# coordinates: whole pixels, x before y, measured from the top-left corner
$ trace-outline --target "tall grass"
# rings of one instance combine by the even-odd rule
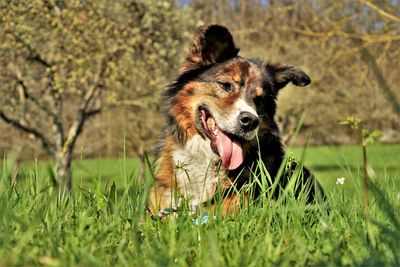
[[[243,204],[235,217],[224,217],[217,213],[217,217],[204,224],[193,224],[196,217],[206,214],[206,209],[194,215],[182,210],[174,219],[169,219],[164,222],[153,222],[145,210],[146,193],[152,179],[151,168],[146,164],[132,172],[121,171],[123,184],[118,186],[114,181],[103,184],[95,175],[91,180],[91,185],[87,187],[76,186],[70,195],[61,195],[52,183],[51,175],[39,176],[37,169],[33,168],[13,182],[12,175],[3,164],[0,180],[0,266],[33,265],[56,266],[171,266],[259,266],[282,265],[400,265],[400,231],[399,210],[400,198],[397,180],[387,174],[378,177],[370,185],[369,213],[366,219],[363,210],[363,196],[359,173],[353,171],[354,183],[352,192],[344,191],[343,186],[337,185],[327,191],[327,201],[309,205],[305,204],[306,195],[302,192],[297,200],[294,196],[295,182],[282,189],[284,193],[278,200],[271,199],[269,195]],[[261,162],[256,180],[267,192],[274,188],[265,186],[270,178]],[[365,234],[365,219],[370,225],[371,233],[369,242]],[[301,172],[293,172],[295,179]]]

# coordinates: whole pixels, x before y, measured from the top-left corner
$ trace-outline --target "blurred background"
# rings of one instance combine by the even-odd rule
[[[15,154],[18,159],[48,159],[72,145],[71,156],[75,158],[116,157],[124,153],[132,157],[151,151],[164,123],[163,111],[160,96],[166,85],[174,79],[196,28],[201,25],[215,23],[226,25],[231,31],[242,56],[289,63],[301,66],[312,78],[312,84],[304,88],[287,87],[281,92],[278,102],[278,119],[285,142],[290,142],[300,119],[304,114],[305,119],[295,145],[328,145],[353,144],[358,141],[353,132],[338,123],[352,114],[364,120],[364,127],[383,131],[378,141],[385,143],[400,143],[400,70],[400,0],[222,0],[140,1],[88,0],[18,1],[0,2],[0,126],[0,155]]]

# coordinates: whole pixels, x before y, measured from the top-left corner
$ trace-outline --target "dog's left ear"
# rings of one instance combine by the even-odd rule
[[[273,81],[274,88],[276,92],[287,85],[290,82],[297,86],[305,86],[310,84],[311,80],[309,76],[300,68],[296,66],[289,65],[278,63],[272,63],[268,62],[263,65],[266,71]]]
[[[235,46],[232,35],[226,27],[214,24],[215,25],[203,26],[198,28],[196,32],[184,64],[181,70],[182,73],[198,68],[215,64],[237,56],[239,49]]]

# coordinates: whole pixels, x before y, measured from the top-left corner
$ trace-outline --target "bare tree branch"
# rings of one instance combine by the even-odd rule
[[[70,127],[66,141],[63,145],[63,147],[61,153],[63,155],[67,153],[74,145],[77,139],[77,138],[82,131],[86,119],[86,115],[85,113],[81,108],[78,112],[78,115],[71,127]]]
[[[0,118],[4,120],[3,121],[21,131],[26,133],[31,134],[38,140],[41,142],[43,147],[49,154],[54,155],[55,151],[55,147],[54,146],[42,133],[35,129],[28,126],[24,125],[16,120],[11,118],[4,113],[4,112],[0,110]]]
[[[93,116],[101,112],[102,109],[100,108],[96,108],[98,109],[93,109],[86,112],[86,116],[89,117]]]
[[[116,52],[111,55],[105,57],[101,60],[99,70],[96,76],[92,86],[89,88],[84,96],[83,102],[80,109],[84,112],[88,112],[90,104],[94,101],[91,101],[95,98],[96,92],[97,94],[100,89],[102,89],[101,81],[105,73],[107,65],[107,63],[117,52]]]
[[[112,107],[129,106],[139,108],[144,108],[148,107],[148,104],[154,104],[158,103],[158,99],[153,97],[154,98],[140,98],[140,100],[129,100],[131,99],[113,101],[112,103],[108,103],[107,106]]]
[[[11,31],[6,31],[6,33],[7,33],[14,37],[15,41],[16,41],[24,46],[28,51],[30,55],[29,55],[28,59],[36,62],[44,66],[45,67],[49,68],[53,65],[52,64],[41,56],[39,52],[35,49],[27,42],[20,36]]]
[[[26,83],[23,79],[21,74],[17,71],[14,76],[17,82],[21,87],[22,88],[25,99],[30,101],[35,105],[41,110],[42,110],[48,115],[52,117],[56,115],[46,106],[39,102],[37,98],[30,94],[30,91]]]
[[[61,98],[60,92],[55,89],[54,84],[54,75],[53,71],[50,71],[48,75],[48,80],[47,87],[50,91],[51,101],[52,99],[53,112],[52,121],[55,128],[56,142],[56,146],[59,148],[63,146],[65,141],[64,128],[62,122],[63,102]]]
[[[356,0],[359,2],[367,6],[379,14],[383,17],[392,21],[398,23],[400,22],[400,17],[396,16],[385,11],[376,5],[371,2],[372,1],[364,0]]]
[[[393,92],[386,80],[381,69],[377,63],[375,59],[368,49],[363,44],[362,40],[353,37],[352,42],[358,47],[361,54],[362,58],[369,67],[375,76],[378,82],[378,84],[382,91],[384,96],[391,105],[395,113],[400,116],[400,103],[396,96]]]
[[[53,94],[54,104],[54,105],[56,112],[54,117],[53,118],[53,122],[56,127],[55,130],[57,137],[57,147],[61,147],[63,146],[65,141],[64,130],[62,123],[62,102],[59,95],[57,94]]]
[[[102,89],[101,81],[106,71],[108,61],[120,51],[115,52],[110,55],[103,58],[100,63],[100,69],[96,75],[95,80],[93,84],[87,91],[83,98],[83,101],[79,109],[77,117],[70,129],[65,143],[64,144],[61,153],[64,154],[72,147],[73,147],[79,135],[82,131],[85,122],[87,118],[93,116],[97,114],[101,111],[101,107],[97,108],[90,108],[90,104],[92,103],[94,98],[101,96],[98,91]]]
[[[372,43],[376,43],[392,41],[396,41],[400,40],[400,36],[397,29],[393,34],[381,34],[377,35],[365,34],[360,34],[348,33],[340,30],[334,29],[329,31],[321,32],[317,32],[307,29],[306,30],[300,29],[294,29],[287,26],[282,26],[281,28],[286,31],[288,31],[304,35],[305,36],[318,38],[323,39],[331,38],[337,36],[347,38],[347,39],[358,38],[366,42]]]
[[[36,107],[43,111],[51,118],[53,123],[55,127],[55,133],[57,137],[56,140],[56,147],[62,147],[64,140],[64,133],[63,126],[61,121],[62,107],[62,102],[59,93],[54,89],[53,84],[53,80],[52,73],[49,74],[49,82],[47,86],[51,89],[51,98],[53,101],[52,105],[49,106],[42,102],[35,96],[31,95],[30,91],[31,91],[23,78],[21,73],[16,66],[11,66],[14,70],[14,77],[19,85],[21,86],[23,93],[24,98],[29,101],[33,103]],[[53,107],[53,110],[50,108]]]

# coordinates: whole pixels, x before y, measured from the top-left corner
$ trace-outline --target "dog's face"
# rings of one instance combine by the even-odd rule
[[[231,35],[227,29],[218,25],[211,26],[199,28],[196,34],[189,54],[181,70],[181,74],[176,83],[172,85],[166,95],[166,100],[168,101],[170,118],[176,122],[178,135],[183,139],[199,134],[210,140],[210,145],[214,152],[220,156],[224,167],[229,170],[237,169],[242,163],[245,152],[246,143],[255,142],[257,133],[267,134],[274,117],[276,106],[275,101],[278,91],[290,82],[299,86],[304,86],[310,83],[310,78],[300,69],[293,66],[280,64],[262,63],[256,60],[245,59],[237,55],[239,50],[235,46]]]

